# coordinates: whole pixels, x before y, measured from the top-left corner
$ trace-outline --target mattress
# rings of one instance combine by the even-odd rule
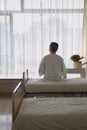
[[[53,98],[32,98],[24,99],[17,117],[14,123],[13,122],[12,130],[87,130],[87,98],[67,98],[55,98],[51,97]]]
[[[25,85],[25,90],[27,93],[38,92],[87,92],[87,78],[72,78],[74,79],[69,79],[58,81],[52,81],[41,79],[29,79]]]

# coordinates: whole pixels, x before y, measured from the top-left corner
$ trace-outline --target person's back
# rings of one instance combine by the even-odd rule
[[[61,56],[57,55],[56,56],[56,52],[58,48],[58,44],[54,42],[53,41],[50,45],[49,51],[50,49],[50,54],[43,57],[40,64],[39,69],[39,73],[40,77],[42,75],[44,75],[44,79],[51,80],[60,80],[64,78],[66,78],[66,70],[65,65],[63,61],[63,58]]]

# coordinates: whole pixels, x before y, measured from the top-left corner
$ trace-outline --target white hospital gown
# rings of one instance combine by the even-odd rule
[[[51,80],[61,80],[65,78],[66,78],[66,70],[64,62],[62,57],[58,55],[54,54],[50,54],[45,56],[44,56],[41,61],[39,68],[39,70],[38,71],[40,76],[43,75],[44,75],[44,79]]]

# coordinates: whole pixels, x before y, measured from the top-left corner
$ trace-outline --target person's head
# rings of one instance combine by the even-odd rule
[[[56,53],[56,51],[57,51],[59,46],[58,43],[54,42],[51,42],[49,48],[50,52],[52,53]]]

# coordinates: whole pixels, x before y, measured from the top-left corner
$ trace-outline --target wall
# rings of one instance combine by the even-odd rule
[[[16,86],[21,80],[22,82],[22,79],[0,79],[0,92],[12,92]]]

